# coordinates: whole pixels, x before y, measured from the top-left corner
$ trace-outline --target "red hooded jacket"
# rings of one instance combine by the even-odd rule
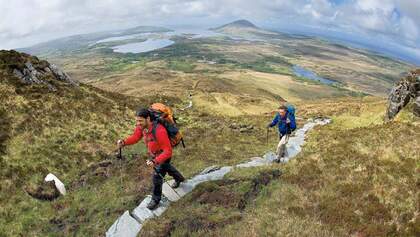
[[[133,134],[124,140],[124,145],[131,145],[136,143],[142,138],[144,138],[144,142],[148,149],[149,154],[154,157],[154,162],[157,164],[161,164],[167,160],[172,157],[172,148],[166,129],[159,123],[156,128],[156,142],[151,130],[147,132],[147,129],[143,130],[141,126],[136,126]]]

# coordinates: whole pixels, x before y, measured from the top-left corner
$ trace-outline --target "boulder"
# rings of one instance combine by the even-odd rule
[[[49,69],[50,69],[53,74],[54,74],[57,79],[68,83],[77,87],[78,83],[70,78],[70,76],[55,65],[54,64],[50,64],[48,68]]]
[[[388,101],[388,105],[385,117],[386,121],[392,120],[399,112],[403,108],[409,103],[411,99],[414,101],[414,114],[418,115],[418,108],[417,99],[420,93],[420,69],[411,72],[405,77],[400,80],[392,89],[389,96]]]
[[[420,96],[418,96],[415,101],[414,103],[413,112],[415,115],[420,117]]]

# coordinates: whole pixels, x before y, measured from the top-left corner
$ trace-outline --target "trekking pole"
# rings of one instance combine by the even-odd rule
[[[266,140],[267,145],[268,145],[269,137],[269,129],[267,126]]]
[[[122,158],[123,160],[122,153],[122,147],[119,147],[118,153],[117,153],[116,157],[119,161],[120,178],[120,187],[122,190],[123,186],[122,173]]]

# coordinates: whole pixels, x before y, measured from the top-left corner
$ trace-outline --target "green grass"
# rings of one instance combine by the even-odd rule
[[[299,117],[331,116],[334,120],[332,124],[312,132],[302,154],[294,161],[286,165],[267,168],[236,170],[223,181],[204,184],[180,202],[173,205],[164,216],[145,225],[144,234],[159,236],[170,233],[174,236],[184,236],[188,233],[194,236],[345,236],[357,233],[368,235],[416,235],[418,231],[418,192],[415,192],[419,166],[418,131],[419,122],[405,109],[393,124],[382,124],[384,102],[366,97],[300,102],[296,104]],[[2,80],[0,84],[0,180],[1,193],[0,198],[0,236],[69,236],[101,236],[125,210],[132,210],[150,191],[150,170],[144,166],[144,147],[141,143],[125,150],[126,161],[121,164],[115,161],[106,168],[94,168],[97,162],[115,159],[112,155],[115,140],[130,134],[134,126],[132,114],[135,109],[159,100],[177,109],[181,107],[181,99],[148,94],[147,98],[135,98],[107,92],[84,85],[76,89],[54,82],[59,92],[51,93],[42,86],[24,86],[13,80]],[[233,165],[273,149],[275,138],[266,145],[264,125],[272,118],[260,116],[247,116],[227,117],[194,108],[178,115],[187,148],[177,148],[174,153],[173,164],[188,178],[210,165]],[[189,72],[195,70],[190,62],[181,58],[190,54],[192,59],[201,59],[204,54],[212,55],[196,44],[178,44],[159,51],[157,58],[162,58],[172,63],[173,70]],[[25,188],[37,186],[48,172],[52,172],[65,182],[69,194],[51,202],[35,200],[25,192]],[[107,70],[117,73],[145,65],[144,56],[129,54],[112,60]],[[287,66],[273,60],[256,63],[257,68],[287,73]],[[250,133],[233,132],[228,126],[234,122],[254,125],[255,129]],[[270,177],[269,182],[261,186],[254,183],[280,168],[284,174],[279,178]],[[0,77],[5,78],[11,75],[2,69],[12,67],[3,63],[0,69]],[[233,69],[238,67],[233,61],[227,61]],[[133,60],[141,62],[132,65]]]
[[[110,93],[85,85],[75,88],[56,82],[57,92],[49,92],[42,86],[23,86],[6,74],[10,79],[0,82],[1,100],[0,111],[2,118],[0,125],[1,132],[0,181],[1,188],[0,201],[1,205],[0,236],[58,236],[63,235],[86,236],[102,236],[120,214],[127,210],[131,210],[150,192],[151,180],[151,170],[145,166],[145,148],[142,142],[125,150],[126,161],[121,164],[116,162],[112,152],[115,147],[115,141],[130,134],[134,127],[133,110],[156,101],[161,101],[177,108],[182,106],[179,99],[156,95],[141,99]],[[261,153],[268,148],[264,138],[264,131],[259,123],[263,117],[249,117],[227,118],[195,110],[191,110],[178,115],[181,128],[185,135],[186,149],[180,147],[175,150],[173,162],[187,178],[208,166],[216,164],[225,165],[234,164]],[[65,184],[68,190],[68,194],[50,202],[37,200],[28,195],[25,190],[35,189],[49,172],[56,174]],[[228,127],[230,123],[244,121],[259,128],[250,133],[231,132]],[[97,163],[106,160],[114,161],[105,168],[97,167]]]
[[[240,68],[253,70],[255,71],[267,73],[271,73],[287,75],[291,75],[291,71],[290,67],[293,66],[287,60],[282,57],[272,56],[263,56],[263,58],[252,62],[247,63],[243,63],[235,62],[235,66]]]
[[[407,122],[397,122],[386,124],[373,124],[362,127],[356,124],[340,128],[336,123],[313,132],[303,152],[296,160],[285,167],[285,180],[297,188],[302,189],[308,198],[308,204],[303,207],[305,216],[316,218],[331,230],[338,231],[344,231],[348,234],[360,233],[367,236],[383,236],[387,235],[410,236],[415,236],[418,231],[416,227],[419,218],[414,215],[418,209],[418,193],[410,191],[415,189],[415,183],[418,178],[417,171],[420,156],[418,142],[420,135],[415,131],[419,128]]]
[[[142,104],[146,105],[149,101],[110,93],[85,85],[78,87],[69,86],[50,78],[46,78],[57,87],[58,92],[49,92],[44,85],[24,85],[10,75],[10,70],[0,70],[3,79],[0,83],[0,112],[2,116],[0,121],[0,167],[0,201],[1,205],[0,236],[60,236],[73,234],[77,236],[98,236],[103,234],[107,228],[126,206],[134,207],[140,195],[146,193],[149,182],[143,179],[149,175],[146,169],[141,170],[137,169],[144,161],[139,159],[131,159],[123,164],[121,174],[119,164],[114,162],[106,168],[95,168],[95,163],[106,160],[115,160],[112,153],[116,139],[131,132],[133,109]],[[35,190],[49,172],[56,174],[66,185],[69,194],[52,202],[33,199],[25,190]],[[122,178],[124,182],[124,187],[119,186]]]
[[[114,59],[112,59],[108,64],[107,62],[105,70],[115,73],[116,72],[121,72],[128,71],[128,70],[140,67],[145,67],[147,62],[147,60],[141,57],[137,57],[132,55],[127,55],[129,56],[118,57]]]
[[[254,206],[254,198],[258,193],[263,192],[266,185],[279,178],[280,172],[275,169],[259,169],[258,171],[254,170],[251,172],[229,174],[224,180],[212,182],[204,183],[198,186],[192,194],[189,194],[180,201],[171,205],[171,207],[163,216],[163,218],[150,220],[144,227],[140,236],[206,236],[210,235],[217,236],[232,236],[233,232],[222,235],[220,231],[227,225],[233,224],[242,220],[242,212],[247,208]]]
[[[316,107],[317,112],[327,116],[333,116],[333,123],[323,127],[319,127],[309,133],[307,142],[299,155],[289,163],[270,167],[245,169],[236,169],[221,181],[202,184],[185,198],[174,204],[161,218],[149,221],[144,225],[141,236],[208,236],[349,236],[353,235],[366,236],[417,236],[420,230],[418,213],[419,193],[417,188],[420,153],[418,118],[410,117],[410,110],[404,110],[395,122],[384,124],[380,115],[384,113],[384,103],[367,97],[366,99],[360,99],[338,100],[335,106]],[[268,183],[252,195],[245,195],[255,187],[250,180],[258,180],[263,175],[279,169],[283,172],[281,177]],[[298,109],[298,115],[312,117],[315,113],[309,105]],[[245,196],[252,197],[245,208],[241,209],[238,204]]]
[[[197,67],[190,62],[186,60],[172,60],[168,62],[168,66],[167,66],[170,70],[181,71],[186,73],[190,73],[194,72],[194,68]]]

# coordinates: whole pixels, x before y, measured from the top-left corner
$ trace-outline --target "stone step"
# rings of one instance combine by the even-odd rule
[[[148,210],[147,205],[151,200],[152,199],[151,195],[147,195],[143,200],[132,212],[132,216],[140,223],[144,223],[147,219],[150,219],[159,216],[169,207],[170,203],[170,201],[164,195],[162,198],[160,202],[158,207],[154,210]]]
[[[108,230],[106,233],[106,237],[136,237],[139,232],[140,232],[142,225],[138,222],[132,217],[130,215],[128,210],[126,211],[125,211],[123,215],[118,218],[114,223]]]
[[[169,201],[174,202],[180,199],[182,197],[169,185],[172,185],[175,181],[173,180],[169,180],[171,181],[164,182],[162,186],[162,192],[165,197],[169,199]]]
[[[162,198],[159,204],[159,207],[152,211],[154,215],[158,217],[159,216],[163,214],[169,206],[170,205],[170,201],[164,196],[162,196]]]
[[[146,220],[154,217],[154,215],[152,211],[147,208],[147,205],[150,201],[151,200],[151,196],[149,195],[132,211],[132,215],[139,223],[143,223]]]

